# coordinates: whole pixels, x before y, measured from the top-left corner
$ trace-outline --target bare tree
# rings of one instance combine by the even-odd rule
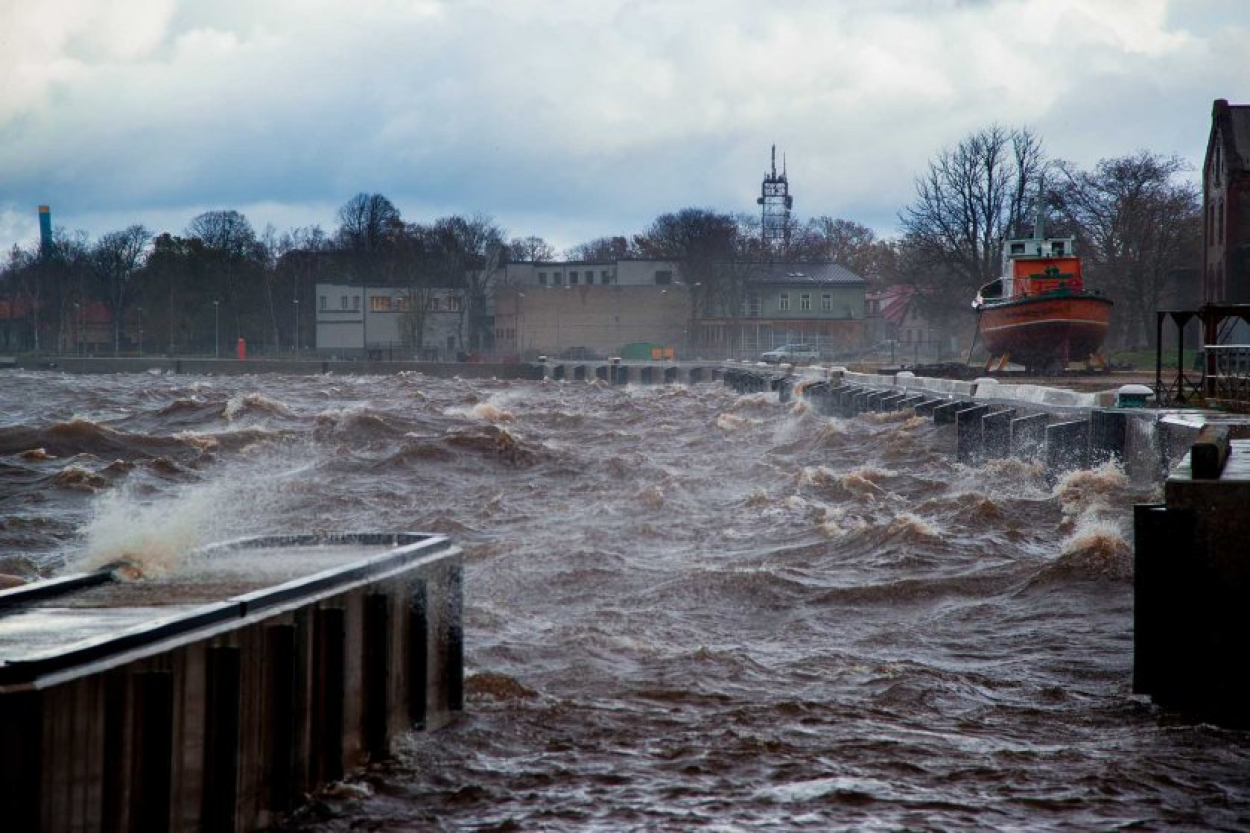
[[[313,303],[315,299],[313,289],[319,266],[324,259],[323,255],[332,250],[332,242],[319,225],[287,229],[279,235],[275,245],[276,261],[273,267],[275,287],[278,298],[291,298],[291,342],[297,352],[300,348],[300,333],[315,334]],[[302,328],[300,322],[308,318],[308,325]]]
[[[643,233],[633,240],[642,256],[671,260],[679,265],[683,280],[690,287],[693,317],[706,316],[724,293],[725,271],[716,268],[717,264],[740,260],[742,251],[739,222],[731,215],[701,208],[685,208],[673,213],[667,213],[657,217]]]
[[[119,354],[122,324],[127,307],[131,279],[143,264],[144,256],[152,236],[143,225],[133,225],[123,230],[110,232],[102,236],[91,250],[90,259],[93,274],[100,288],[102,296],[112,315],[113,327],[114,355]]]
[[[1089,282],[1108,293],[1117,304],[1113,324],[1120,343],[1133,349],[1151,342],[1155,312],[1158,308],[1172,272],[1195,261],[1201,241],[1200,195],[1196,184],[1178,179],[1189,167],[1177,156],[1162,156],[1143,150],[1129,156],[1100,160],[1092,171],[1082,171],[1070,162],[1057,162],[1061,182],[1051,197],[1059,216],[1075,230]]]
[[[400,213],[386,197],[380,194],[362,193],[357,194],[340,208],[337,215],[340,225],[337,236],[341,247],[350,251],[365,252],[375,252],[383,247],[388,237],[398,230],[401,222]]]
[[[433,255],[440,264],[441,271],[460,283],[464,300],[462,307],[462,331],[467,323],[466,342],[470,351],[476,352],[488,347],[492,338],[487,312],[487,298],[498,276],[506,249],[503,242],[504,232],[489,215],[479,213],[470,218],[452,216],[435,221],[431,229]]]
[[[388,280],[404,287],[402,299],[403,311],[399,318],[400,336],[405,346],[419,356],[424,346],[426,329],[432,300],[435,298],[441,264],[437,255],[434,235],[431,228],[417,224],[406,224],[395,233],[389,246],[386,272]]]
[[[231,256],[241,258],[251,257],[255,253],[257,238],[254,229],[244,215],[234,210],[213,210],[201,214],[192,219],[186,230],[187,234],[202,241],[205,246]]]
[[[883,282],[893,260],[893,249],[887,241],[879,240],[872,229],[857,222],[820,215],[800,225],[791,243],[791,250],[798,259],[816,261],[829,261],[840,264],[875,284]]]
[[[514,262],[529,263],[552,260],[555,256],[555,249],[541,237],[531,236],[522,238],[518,237],[510,239],[507,248],[508,259]]]
[[[911,254],[922,266],[911,277],[929,304],[948,308],[967,303],[978,287],[997,276],[1000,266],[1001,241],[1021,225],[1038,191],[1047,164],[1043,154],[1041,140],[1026,128],[1008,129],[995,125],[966,136],[954,149],[945,150],[929,163],[928,171],[916,180],[917,199],[898,216]]]
[[[38,250],[26,250],[15,244],[9,252],[4,271],[5,282],[11,315],[16,315],[19,309],[25,309],[31,336],[30,344],[36,352],[40,350],[40,340],[39,336],[40,324],[39,316],[45,282],[41,278],[41,259]]]
[[[631,246],[629,240],[623,236],[604,236],[572,247],[566,250],[565,255],[567,260],[588,261],[599,261],[604,262],[639,255],[638,246]]]
[[[210,261],[217,297],[226,304],[228,314],[233,320],[236,332],[241,338],[245,332],[243,308],[253,308],[244,297],[252,287],[238,284],[241,278],[263,268],[264,255],[254,230],[245,216],[234,210],[215,210],[200,214],[192,220],[187,229],[187,234],[203,243],[203,251],[192,250],[195,255]]]

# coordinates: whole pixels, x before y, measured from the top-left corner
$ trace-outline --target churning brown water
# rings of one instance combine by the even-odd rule
[[[1154,496],[1112,467],[1077,473],[1050,489],[1037,469],[1012,461],[972,469],[953,463],[951,431],[905,416],[833,420],[765,395],[738,396],[722,386],[609,388],[595,384],[451,381],[422,377],[84,377],[4,372],[0,382],[0,572],[48,570],[130,556],[156,575],[192,546],[236,535],[310,531],[414,530],[447,533],[466,549],[468,700],[465,718],[445,731],[402,738],[397,759],[320,801],[290,824],[307,830],[725,831],[852,830],[1238,830],[1250,828],[1250,735],[1172,721],[1131,695],[1131,503]]]

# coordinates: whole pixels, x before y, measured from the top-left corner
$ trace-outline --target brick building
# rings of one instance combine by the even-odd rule
[[[1206,153],[1203,176],[1204,222],[1203,271],[1203,302],[1210,304],[1250,304],[1250,105],[1230,105],[1227,100],[1217,99],[1213,106],[1211,130]]]

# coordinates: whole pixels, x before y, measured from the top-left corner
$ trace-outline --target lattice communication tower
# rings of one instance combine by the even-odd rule
[[[761,195],[756,202],[762,206],[762,240],[765,249],[771,253],[778,252],[784,254],[788,249],[791,234],[790,215],[793,199],[789,192],[784,156],[782,172],[778,174],[776,166],[776,150],[773,144],[771,154],[771,170],[765,176],[762,183]]]

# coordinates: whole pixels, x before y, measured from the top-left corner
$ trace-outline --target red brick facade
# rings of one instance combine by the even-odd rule
[[[1230,105],[1225,99],[1218,99],[1213,104],[1212,125],[1205,159],[1203,178],[1204,240],[1203,254],[1204,302],[1211,304],[1250,304],[1250,105]]]

